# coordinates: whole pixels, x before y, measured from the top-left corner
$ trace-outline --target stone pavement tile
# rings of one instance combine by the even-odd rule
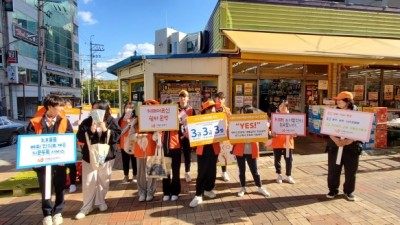
[[[293,225],[311,225],[311,223],[305,218],[291,218],[293,219],[288,219],[289,222]]]
[[[128,214],[128,212],[115,212],[113,213],[112,213],[108,221],[111,223],[119,222],[123,222],[127,220]]]

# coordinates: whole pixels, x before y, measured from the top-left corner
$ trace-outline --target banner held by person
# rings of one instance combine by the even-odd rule
[[[206,114],[202,115],[190,116],[187,118],[188,128],[188,132],[190,144],[191,147],[219,142],[224,141],[228,139],[227,130],[227,114],[222,112],[220,113]]]
[[[178,109],[178,104],[169,104],[167,105],[142,105],[138,107],[139,128],[139,132],[145,132],[164,131],[179,130]]]

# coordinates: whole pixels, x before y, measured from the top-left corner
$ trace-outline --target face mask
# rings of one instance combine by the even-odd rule
[[[129,108],[125,110],[125,114],[127,114],[131,115],[133,111],[134,110]]]

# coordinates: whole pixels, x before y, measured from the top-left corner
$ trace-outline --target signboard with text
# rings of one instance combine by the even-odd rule
[[[67,118],[70,122],[72,126],[74,133],[77,133],[79,125],[78,122],[80,118],[80,109],[76,108],[64,108],[64,111]]]
[[[226,113],[222,112],[220,113],[205,114],[203,115],[189,116],[187,119],[188,128],[188,132],[190,144],[191,147],[219,142],[223,141],[228,140],[227,131],[227,117]]]
[[[178,104],[166,104],[164,105],[141,105],[138,107],[139,129],[140,133],[141,132],[164,131],[179,130],[178,109]]]
[[[271,116],[271,132],[273,133],[285,135],[289,135],[304,136],[306,135],[306,115],[303,113],[299,114],[295,113],[272,113]]]
[[[40,166],[55,165],[72,163],[76,163],[76,135],[72,133],[66,134],[61,134],[21,135],[18,136],[17,154],[17,162],[16,169],[30,168]]]
[[[321,133],[329,135],[367,142],[369,141],[371,132],[374,115],[373,113],[356,111],[349,110],[335,109],[325,109],[323,117],[321,129]]]
[[[229,139],[230,143],[240,143],[261,142],[266,142],[268,139],[268,117],[266,113],[261,113],[259,114],[234,114],[229,117]]]

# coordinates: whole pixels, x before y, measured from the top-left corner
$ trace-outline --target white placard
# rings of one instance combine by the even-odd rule
[[[44,134],[38,135],[34,134],[30,135],[18,135],[17,156],[17,162],[16,169],[30,168],[40,166],[74,163],[76,162],[76,135],[72,133],[66,134]]]
[[[206,114],[202,115],[190,116],[187,118],[188,128],[188,132],[190,144],[191,147],[219,142],[224,141],[228,139],[227,132],[226,122],[227,118],[226,113],[223,112],[219,113]]]
[[[351,110],[333,109],[327,108],[324,112],[321,129],[321,133],[334,136],[367,142],[369,141],[371,132],[374,115],[373,113],[356,111]]]
[[[272,113],[271,116],[271,132],[273,133],[287,135],[305,136],[306,134],[306,115],[303,113]]]
[[[229,139],[231,143],[239,143],[260,142],[266,142],[268,139],[268,126],[269,126],[266,113],[259,114],[234,114],[229,117]]]
[[[141,105],[138,107],[139,115],[138,113],[139,123],[139,131],[141,132],[164,131],[179,130],[178,109],[178,104],[164,104],[162,105]]]
[[[243,107],[244,103],[244,96],[235,96],[235,107]]]

